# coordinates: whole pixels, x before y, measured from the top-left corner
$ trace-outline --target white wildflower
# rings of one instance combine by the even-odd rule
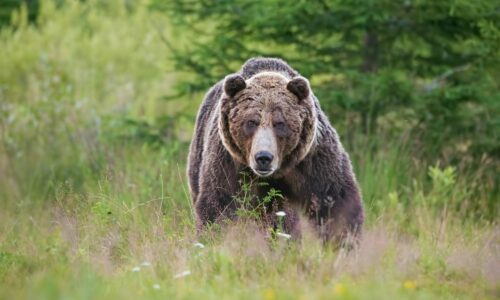
[[[138,272],[142,269],[138,266],[137,266],[133,268],[132,267],[132,272]]]
[[[289,234],[278,232],[277,231],[277,236],[281,237],[285,239],[290,239],[291,237],[291,235]]]
[[[154,284],[153,287],[153,289],[158,290],[160,289],[160,285],[158,284]]]
[[[283,211],[280,211],[276,212],[276,214],[278,217],[282,217],[286,216],[286,213]]]
[[[202,243],[198,242],[196,242],[195,244],[194,242],[194,247],[201,249],[203,249],[205,247]]]
[[[184,271],[175,275],[174,278],[175,279],[181,278],[184,277],[191,275],[191,271],[187,270],[185,271]]]
[[[140,265],[146,267],[152,266],[151,265],[151,263],[146,261],[145,261]]]

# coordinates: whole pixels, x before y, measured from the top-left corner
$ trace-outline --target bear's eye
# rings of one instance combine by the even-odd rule
[[[280,121],[276,122],[273,125],[275,129],[281,130],[285,128],[286,126],[286,124],[284,122]]]
[[[248,120],[246,123],[247,130],[248,129],[253,129],[257,127],[259,125],[257,121],[253,120]]]
[[[287,124],[283,121],[276,121],[273,123],[273,127],[275,132],[278,137],[283,137],[281,138],[289,137],[290,133],[290,131]]]

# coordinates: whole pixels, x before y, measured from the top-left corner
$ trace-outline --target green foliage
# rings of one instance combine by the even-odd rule
[[[283,197],[280,191],[273,188],[270,188],[266,195],[260,200],[254,192],[255,188],[268,186],[267,182],[262,181],[254,176],[245,171],[240,173],[240,181],[239,181],[241,192],[237,195],[233,196],[234,200],[238,205],[237,215],[240,217],[252,219],[256,221],[260,219],[266,212],[268,206],[276,199]]]
[[[32,22],[35,21],[38,14],[39,6],[39,0],[3,0],[0,6],[0,28],[5,25],[9,25],[12,19],[16,19],[23,18],[22,14],[26,15],[28,20]]]
[[[120,1],[106,1],[107,7],[100,7],[101,1],[70,2],[59,8],[55,2],[47,1],[40,9],[37,26],[20,20],[14,28],[4,28],[0,33],[0,41],[2,52],[0,59],[0,123],[2,159],[7,162],[4,173],[15,182],[0,181],[0,194],[7,190],[20,196],[39,192],[45,198],[62,182],[68,181],[76,189],[83,188],[85,178],[96,176],[105,170],[110,164],[110,158],[119,154],[108,155],[109,148],[121,149],[124,145],[133,144],[140,150],[145,142],[164,145],[164,151],[179,156],[186,149],[189,137],[182,140],[179,136],[186,131],[190,132],[191,124],[185,121],[186,117],[178,112],[185,108],[182,101],[170,101],[166,105],[158,106],[172,84],[165,74],[164,46],[156,32],[151,31],[151,24],[145,21],[149,13],[144,5],[139,6],[132,15]],[[156,22],[166,22],[159,15]]]
[[[190,38],[188,43],[169,45],[177,68],[194,74],[196,79],[179,84],[180,92],[203,90],[235,70],[248,58],[259,55],[282,57],[312,81],[312,85],[324,108],[338,127],[350,133],[357,128],[370,135],[386,131],[393,131],[396,135],[411,130],[413,139],[412,144],[431,160],[440,157],[455,162],[468,154],[477,158],[486,153],[497,158],[500,151],[500,137],[498,78],[500,67],[500,7],[497,1],[385,1],[347,1],[341,0],[319,1],[297,1],[292,4],[288,1],[202,1],[196,2],[181,0],[168,1],[156,0],[154,7],[167,13]]]

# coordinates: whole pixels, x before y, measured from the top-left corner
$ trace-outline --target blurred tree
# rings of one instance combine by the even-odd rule
[[[24,4],[27,9],[28,19],[31,21],[35,21],[38,12],[39,2],[38,0],[2,0],[0,4],[0,27],[10,24],[11,19],[11,15],[14,11],[18,9]]]
[[[188,43],[166,41],[172,51],[178,69],[194,74],[196,79],[182,82],[178,86],[180,94],[204,90],[229,73],[236,71],[245,60],[254,56],[273,56],[283,58],[310,80],[324,108],[336,122],[350,128],[360,128],[369,135],[385,128],[396,133],[398,129],[411,130],[430,153],[439,150],[441,154],[452,145],[451,153],[458,157],[460,151],[475,154],[489,153],[498,156],[500,152],[500,100],[498,86],[500,47],[500,2],[492,0],[476,1],[458,0],[380,1],[340,0],[304,1],[270,0],[256,1],[206,0],[202,1],[180,0],[155,0],[153,7],[169,14],[183,34],[189,36]]]

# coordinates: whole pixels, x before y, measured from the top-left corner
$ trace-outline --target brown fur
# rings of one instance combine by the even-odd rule
[[[340,239],[359,233],[363,222],[363,212],[360,194],[348,155],[344,150],[335,131],[320,108],[319,102],[310,89],[308,82],[282,60],[269,58],[256,58],[246,62],[239,73],[231,75],[218,83],[208,92],[198,114],[195,131],[189,154],[188,171],[190,191],[195,205],[199,229],[207,224],[228,218],[233,219],[238,208],[233,196],[238,195],[240,188],[239,181],[242,171],[251,172],[251,147],[255,131],[260,128],[271,128],[277,141],[276,162],[280,167],[268,177],[258,179],[269,184],[255,187],[255,193],[260,197],[265,196],[271,187],[281,191],[285,199],[276,200],[270,206],[263,220],[276,220],[274,212],[285,209],[288,213],[284,231],[299,236],[297,211],[302,210],[315,225],[323,240]]]

